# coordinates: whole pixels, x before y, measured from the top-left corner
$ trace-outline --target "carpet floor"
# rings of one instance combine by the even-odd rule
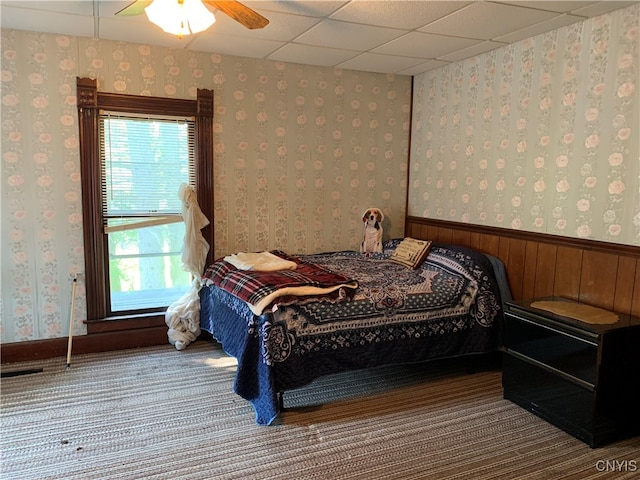
[[[199,340],[182,352],[166,346],[75,356],[68,370],[64,358],[2,366],[3,373],[35,368],[43,372],[3,378],[1,382],[0,478],[4,480],[183,479],[435,479],[439,480],[632,479],[640,476],[640,437],[594,449],[501,397],[501,371],[491,369],[469,374],[460,362],[435,362],[427,365],[393,366],[330,376],[284,395],[287,409],[271,427],[256,426],[252,406],[232,392],[236,363],[215,343]]]

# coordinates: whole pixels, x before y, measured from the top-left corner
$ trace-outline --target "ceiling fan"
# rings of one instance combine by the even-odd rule
[[[264,28],[270,21],[239,1],[231,0],[223,0],[219,1],[209,0],[202,0],[202,3],[207,5],[222,12],[249,29],[257,29]],[[134,16],[144,13],[146,8],[152,4],[153,0],[136,0],[115,14],[119,16]],[[171,8],[184,6],[187,2],[191,2],[194,0],[172,0],[170,1],[164,0],[166,4],[171,4]],[[205,14],[211,15],[206,8]]]

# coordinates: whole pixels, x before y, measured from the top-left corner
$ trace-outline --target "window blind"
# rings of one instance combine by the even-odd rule
[[[102,206],[106,232],[130,229],[181,221],[182,206],[178,194],[180,183],[195,185],[195,121],[191,118],[173,117],[169,118],[115,114],[101,111],[99,118]]]

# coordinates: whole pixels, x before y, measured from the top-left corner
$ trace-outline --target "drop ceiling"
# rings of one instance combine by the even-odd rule
[[[6,1],[0,2],[0,20],[2,28],[7,28],[96,38],[247,57],[374,72],[413,75],[486,52],[499,47],[636,3],[632,1],[427,1],[393,0],[309,1],[242,1],[271,22],[261,30],[249,30],[217,10],[212,10],[216,17],[216,23],[207,31],[180,39],[164,32],[147,20],[146,15],[127,17],[115,16],[116,12],[131,4],[130,0]]]

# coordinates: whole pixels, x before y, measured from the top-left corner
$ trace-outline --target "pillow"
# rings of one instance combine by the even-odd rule
[[[414,239],[410,237],[405,237],[400,243],[390,257],[390,260],[394,262],[405,266],[409,268],[414,269],[421,265],[421,264],[427,256],[432,245],[432,241]]]

